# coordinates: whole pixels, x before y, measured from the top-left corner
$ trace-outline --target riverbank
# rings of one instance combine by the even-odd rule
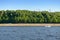
[[[0,24],[0,26],[60,26],[60,24],[47,24],[43,23],[45,24]]]

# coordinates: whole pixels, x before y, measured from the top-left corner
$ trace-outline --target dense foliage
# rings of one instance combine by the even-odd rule
[[[0,23],[60,23],[60,12],[54,12],[42,11],[34,11],[22,10],[4,10],[6,11],[2,10],[0,12]]]

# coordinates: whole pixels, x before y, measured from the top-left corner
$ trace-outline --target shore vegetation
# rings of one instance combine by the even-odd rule
[[[0,23],[60,23],[60,12],[54,12],[42,11],[35,11],[23,10],[0,10]]]

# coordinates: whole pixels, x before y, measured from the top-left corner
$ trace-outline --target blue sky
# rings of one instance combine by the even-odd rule
[[[11,10],[15,10],[19,9],[24,10],[38,10],[43,11],[41,10],[54,11],[60,11],[60,0],[0,0],[0,10],[9,10],[7,9]]]

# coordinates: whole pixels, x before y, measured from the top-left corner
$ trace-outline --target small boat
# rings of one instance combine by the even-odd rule
[[[49,24],[48,26],[44,26],[47,27],[51,27]]]

